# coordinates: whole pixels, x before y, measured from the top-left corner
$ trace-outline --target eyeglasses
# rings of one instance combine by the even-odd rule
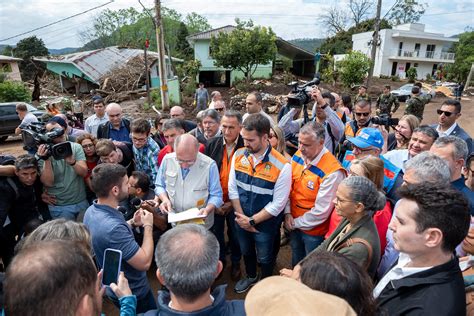
[[[214,108],[215,111],[222,112],[224,111],[224,108]]]
[[[197,159],[188,160],[184,160],[178,159],[176,156],[176,161],[180,164],[193,164],[196,160]]]
[[[132,136],[132,141],[139,143],[141,143],[146,142],[147,138],[137,138]]]
[[[276,138],[278,137],[274,134],[269,134],[269,138],[272,139],[272,138]]]
[[[83,149],[92,148],[96,145],[92,144],[84,144],[86,145],[82,145],[82,147]]]
[[[370,112],[366,113],[360,112],[355,112],[353,113],[357,116],[361,116],[368,117],[370,114]]]
[[[368,152],[373,150],[374,149],[373,147],[363,148],[358,147],[353,145],[353,151],[357,151],[355,150],[362,152]]]
[[[444,112],[444,114],[446,117],[450,117],[453,114],[457,114],[457,113],[446,111],[445,111],[438,109],[437,112],[438,115],[442,115]]]

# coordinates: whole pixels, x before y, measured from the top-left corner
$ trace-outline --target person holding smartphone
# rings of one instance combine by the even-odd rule
[[[135,214],[132,219],[127,222],[118,209],[119,201],[128,197],[128,178],[126,168],[118,164],[103,163],[94,168],[91,177],[91,185],[98,198],[88,209],[84,218],[84,223],[88,228],[92,237],[92,244],[98,266],[103,270],[104,250],[108,248],[120,250],[122,254],[121,261],[121,268],[129,282],[132,292],[137,298],[137,313],[143,313],[156,307],[156,302],[147,279],[146,272],[149,268],[153,257],[153,240],[152,236],[153,226],[153,214],[140,208]],[[144,232],[141,246],[136,242],[132,231],[133,227],[142,227]],[[119,307],[119,301],[109,286],[106,291],[106,295]]]

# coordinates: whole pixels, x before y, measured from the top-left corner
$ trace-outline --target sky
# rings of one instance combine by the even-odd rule
[[[212,27],[218,27],[234,23],[235,17],[244,20],[252,19],[255,24],[271,27],[277,35],[288,40],[298,38],[322,38],[327,37],[327,33],[319,21],[319,17],[332,5],[346,7],[349,0],[258,0],[162,0],[162,6],[174,9],[184,16],[188,13],[195,12],[206,17]],[[109,2],[110,0],[12,0],[2,2],[0,10],[0,44],[15,45],[20,39],[35,35],[42,39],[48,48],[80,47],[85,44],[79,34],[87,29],[103,9],[117,10],[123,8],[134,7],[141,12],[141,7],[138,0],[117,0],[107,5],[89,12],[40,30],[7,40],[3,39],[20,34]],[[474,0],[422,0],[419,2],[428,3],[428,7],[424,15],[419,22],[425,24],[425,31],[444,34],[449,36],[463,32],[467,26],[474,27]],[[383,0],[382,13],[383,17],[397,0]],[[140,0],[148,8],[153,7],[154,0]]]

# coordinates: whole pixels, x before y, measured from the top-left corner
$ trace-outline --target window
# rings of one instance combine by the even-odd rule
[[[418,67],[418,63],[414,63],[413,67],[416,68]]]
[[[429,44],[428,46],[427,44],[426,58],[434,58],[435,47],[437,47],[433,44]]]
[[[12,72],[12,68],[10,63],[0,63],[0,71],[5,73],[9,73]]]
[[[398,56],[402,56],[403,42],[399,42]]]
[[[419,57],[420,47],[421,46],[420,43],[416,43],[415,46],[414,50],[415,52],[414,57]]]

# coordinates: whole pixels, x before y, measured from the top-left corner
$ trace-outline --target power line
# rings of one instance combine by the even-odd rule
[[[0,42],[2,42],[30,33],[53,25],[78,16],[97,9],[107,5],[113,2],[114,2],[114,0],[110,0],[110,1],[106,3],[92,8],[87,10],[68,17],[59,20],[48,24],[20,34],[3,39],[0,39]]]

